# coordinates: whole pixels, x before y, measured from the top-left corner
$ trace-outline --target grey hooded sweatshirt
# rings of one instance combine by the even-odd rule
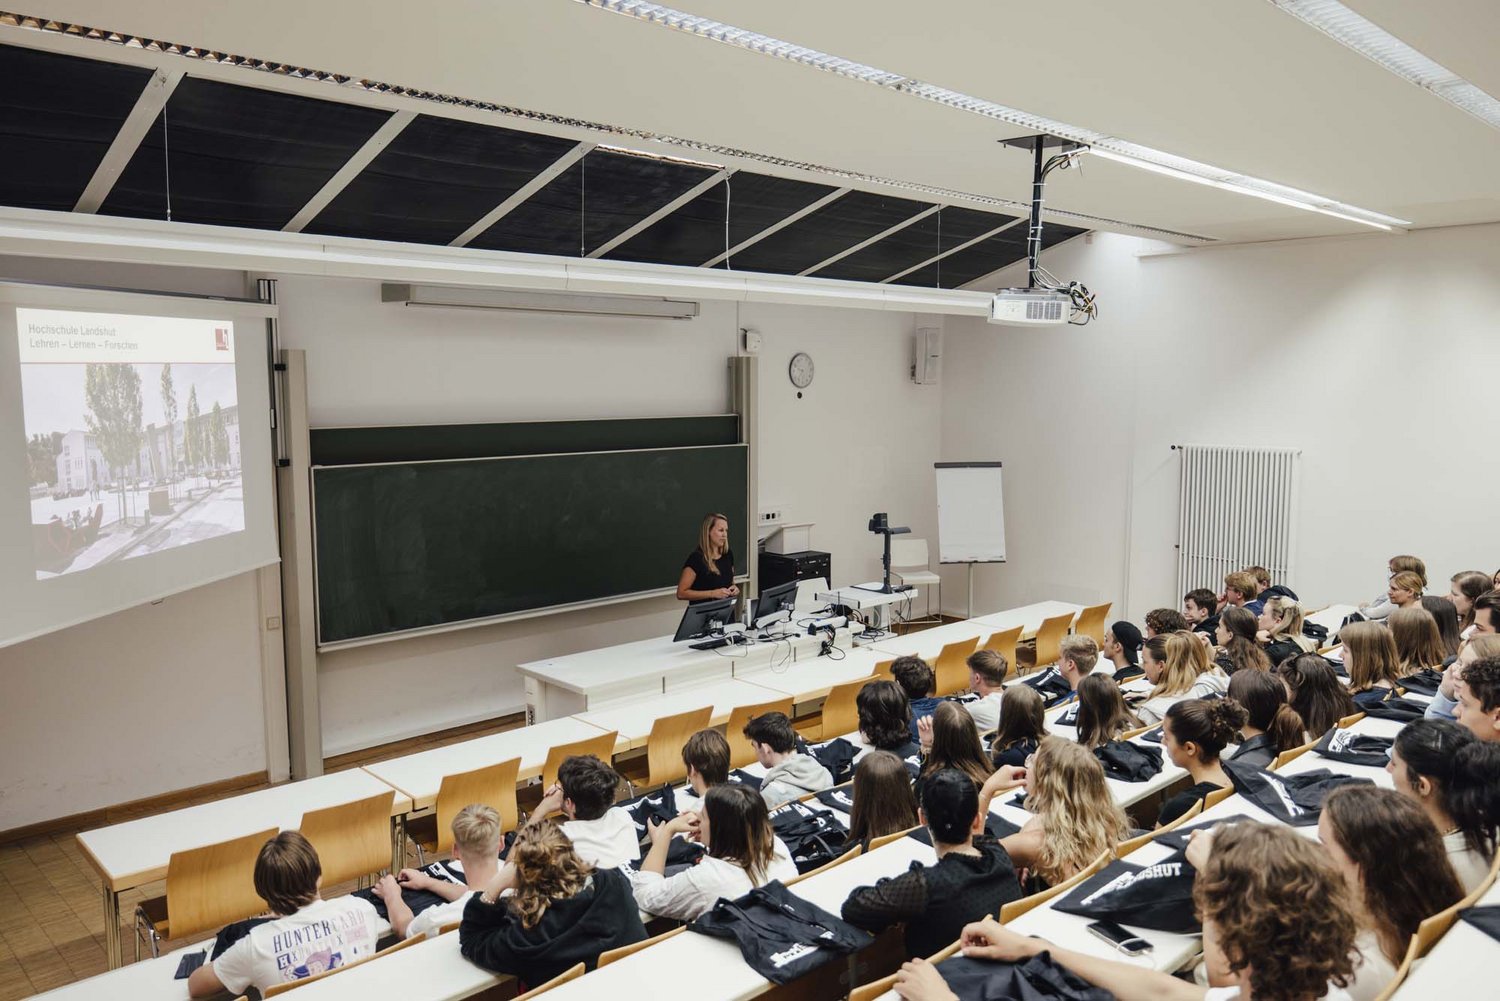
[[[759,790],[769,809],[774,809],[778,806],[807,794],[830,788],[833,784],[832,776],[827,769],[811,756],[795,752],[778,764],[767,770]]]

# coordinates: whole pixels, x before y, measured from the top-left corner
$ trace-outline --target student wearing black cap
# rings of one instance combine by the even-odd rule
[[[1101,657],[1112,662],[1114,667],[1113,678],[1118,684],[1141,677],[1144,673],[1139,664],[1139,654],[1144,640],[1139,629],[1129,621],[1122,620],[1114,623],[1106,630],[1101,648]]]

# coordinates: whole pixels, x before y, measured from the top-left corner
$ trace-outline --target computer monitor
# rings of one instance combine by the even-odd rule
[[[789,617],[795,605],[799,583],[796,579],[762,589],[752,608],[751,620],[756,628],[762,628],[772,622]]]
[[[734,621],[735,597],[690,604],[686,609],[673,638],[674,643],[702,638]]]

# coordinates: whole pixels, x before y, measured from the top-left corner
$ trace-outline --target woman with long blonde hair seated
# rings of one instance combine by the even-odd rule
[[[1034,816],[1020,831],[1001,842],[1018,869],[1027,868],[1034,880],[1053,886],[1077,874],[1101,854],[1128,836],[1129,823],[1108,789],[1103,766],[1091,751],[1063,737],[1047,736],[1026,766],[1026,808]]]
[[[1227,691],[1228,678],[1210,661],[1207,647],[1190,632],[1178,631],[1148,640],[1144,649],[1143,666],[1147,679],[1154,684],[1144,703],[1135,712],[1143,725],[1153,725],[1161,721],[1172,704],[1190,698],[1202,698]]]
[[[1257,641],[1264,645],[1264,651],[1271,665],[1276,665],[1291,657],[1304,653],[1317,652],[1317,643],[1303,633],[1305,620],[1303,611],[1298,601],[1282,596],[1267,599],[1258,619]]]

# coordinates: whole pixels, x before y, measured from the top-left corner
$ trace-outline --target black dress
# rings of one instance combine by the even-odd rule
[[[686,559],[683,566],[693,571],[695,576],[689,586],[689,590],[704,591],[711,591],[732,586],[734,573],[734,556],[732,550],[727,550],[719,559],[716,566],[711,566],[700,549],[695,549]],[[695,599],[694,602],[718,599]]]

